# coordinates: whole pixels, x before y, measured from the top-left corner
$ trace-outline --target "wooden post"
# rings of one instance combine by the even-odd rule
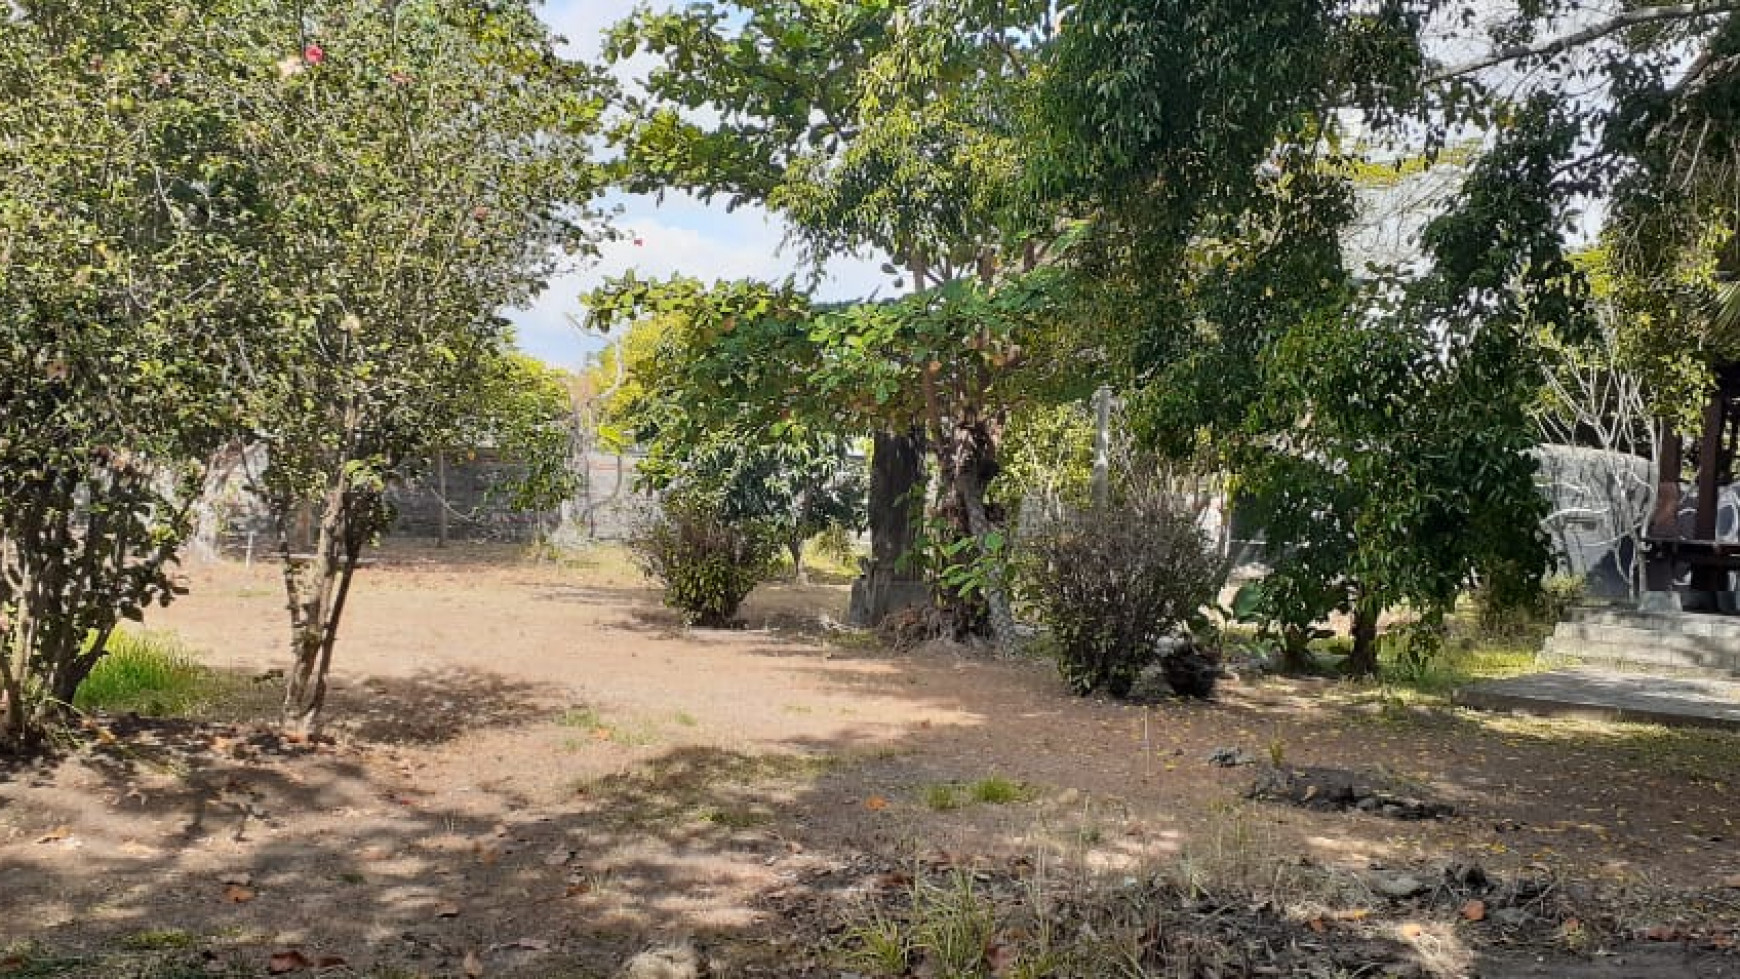
[[[1705,408],[1698,463],[1697,484],[1698,490],[1694,534],[1699,541],[1715,541],[1717,529],[1721,442],[1724,415],[1722,394],[1718,391],[1712,394]]]

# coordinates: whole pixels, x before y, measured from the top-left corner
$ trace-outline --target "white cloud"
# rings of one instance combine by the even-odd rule
[[[557,366],[573,368],[605,343],[604,337],[582,331],[575,323],[585,316],[578,297],[610,278],[631,270],[645,279],[684,275],[708,282],[746,278],[777,281],[803,271],[792,252],[780,253],[785,226],[758,207],[742,207],[728,213],[722,204],[705,204],[686,194],[672,193],[661,204],[648,198],[624,198],[625,212],[616,223],[630,238],[606,244],[599,261],[555,278],[547,290],[527,309],[506,311],[518,331],[520,348]],[[603,30],[632,12],[640,0],[551,0],[541,14],[554,31],[568,39],[567,55],[589,60],[599,57]],[[815,292],[823,300],[848,300],[892,292],[888,278],[879,271],[879,261],[844,258],[828,263],[827,276]],[[615,70],[624,81],[643,73],[650,63],[644,55]],[[678,5],[669,0],[651,3],[659,9]]]
[[[686,194],[670,194],[662,206],[634,202],[618,224],[629,237],[605,244],[597,262],[557,277],[530,308],[507,313],[517,326],[521,349],[558,366],[573,368],[607,341],[600,335],[582,330],[575,324],[585,318],[580,295],[630,270],[642,278],[657,279],[680,275],[708,282],[749,278],[774,282],[806,273],[790,250],[782,254],[783,226],[757,207],[743,207],[727,214],[722,206],[705,205]],[[823,300],[847,300],[892,292],[889,281],[874,260],[845,258],[830,262],[815,294]]]

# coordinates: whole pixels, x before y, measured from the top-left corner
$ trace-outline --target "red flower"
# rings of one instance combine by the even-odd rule
[[[312,65],[317,65],[323,62],[325,55],[323,48],[319,44],[310,43],[304,48],[303,55],[303,59],[308,63]]]

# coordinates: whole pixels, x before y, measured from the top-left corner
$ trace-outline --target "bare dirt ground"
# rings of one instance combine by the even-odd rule
[[[0,773],[0,974],[75,975],[94,949],[201,956],[209,973],[247,975],[275,966],[383,976],[609,976],[628,955],[657,941],[694,941],[714,975],[850,975],[837,956],[846,920],[929,873],[967,872],[990,892],[1039,877],[1143,882],[1159,867],[1211,915],[1240,895],[1263,894],[1264,942],[1298,954],[1211,975],[1736,975],[1729,950],[1740,909],[1740,830],[1732,825],[1740,738],[1655,728],[1531,723],[1414,706],[1322,681],[1227,682],[1218,702],[1140,707],[1069,697],[1048,663],[988,659],[943,646],[900,652],[827,624],[845,609],[843,585],[767,586],[750,599],[743,632],[687,631],[620,562],[588,567],[519,561],[503,549],[395,550],[359,577],[335,660],[330,743],[287,745],[266,733],[286,626],[273,569],[224,564],[190,570],[191,595],[146,623],[178,634],[238,692],[217,723],[103,721],[57,762]],[[1225,747],[1261,762],[1335,771],[1455,809],[1448,819],[1400,820],[1370,812],[1247,800],[1256,765],[1214,766],[1207,756]],[[995,775],[1024,787],[1012,802],[975,802],[970,786]],[[1410,894],[1385,894],[1405,872],[1423,886]],[[1492,883],[1469,886],[1470,866]]]

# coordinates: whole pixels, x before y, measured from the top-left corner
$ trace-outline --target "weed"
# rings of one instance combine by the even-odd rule
[[[132,711],[147,716],[188,716],[216,697],[219,685],[213,672],[199,664],[175,635],[163,632],[117,632],[110,640],[107,652],[80,686],[74,698],[74,706],[82,710]]]
[[[1025,801],[1031,797],[1032,793],[1030,788],[1024,784],[999,776],[990,776],[973,783],[969,788],[968,793],[974,801],[994,805],[1002,805]]]
[[[746,809],[708,808],[701,813],[701,817],[705,822],[731,830],[745,830],[755,828],[769,823],[772,818],[769,814]]]
[[[914,884],[912,902],[911,948],[933,965],[938,974],[949,976],[969,976],[979,974],[986,949],[990,947],[997,932],[996,913],[991,903],[978,893],[971,874],[957,871],[941,886],[920,879]]]
[[[566,710],[557,719],[557,723],[563,726],[590,730],[599,728],[604,726],[602,718],[595,709],[587,707],[574,707]]]
[[[195,938],[187,932],[176,929],[151,929],[141,931],[125,936],[120,943],[126,948],[136,950],[164,950],[189,948],[195,943]]]
[[[934,811],[949,811],[959,808],[962,802],[954,785],[947,783],[938,783],[927,786],[923,792],[923,801],[928,808]]]
[[[848,969],[865,971],[875,975],[892,977],[906,975],[911,955],[910,941],[904,924],[879,908],[874,908],[866,921],[849,926],[843,936],[841,965]]]
[[[674,722],[682,726],[689,727],[694,727],[698,726],[698,720],[692,715],[685,711],[677,711],[673,716]]]

